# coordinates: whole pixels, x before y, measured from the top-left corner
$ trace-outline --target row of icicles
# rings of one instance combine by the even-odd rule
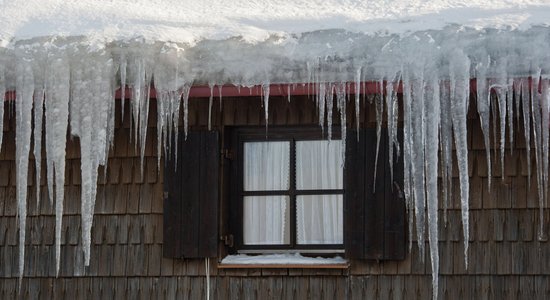
[[[82,235],[85,266],[89,265],[91,232],[96,194],[98,167],[107,165],[108,153],[114,138],[114,125],[115,75],[130,87],[130,99],[133,134],[143,162],[152,78],[150,68],[144,63],[127,64],[123,59],[119,66],[110,59],[99,63],[93,59],[80,61],[80,65],[71,67],[61,59],[54,59],[45,71],[47,81],[35,81],[35,67],[31,61],[22,60],[17,65],[15,110],[16,126],[16,142],[17,210],[19,233],[19,277],[23,277],[27,205],[27,177],[31,140],[35,158],[36,182],[40,182],[40,166],[42,146],[46,151],[48,193],[50,202],[55,204],[56,225],[55,231],[56,275],[59,271],[64,187],[66,132],[80,139],[82,180],[81,207]],[[413,217],[415,221],[420,257],[424,257],[424,229],[427,215],[428,232],[432,270],[433,299],[438,297],[438,177],[440,173],[445,218],[451,191],[452,157],[455,150],[458,164],[464,243],[464,256],[466,267],[468,263],[469,219],[469,192],[467,130],[466,123],[471,89],[469,63],[467,58],[450,61],[448,78],[444,80],[417,70],[402,69],[379,80],[379,89],[384,96],[368,97],[375,105],[378,143],[385,111],[390,149],[405,157],[404,192],[409,215],[409,240],[412,246]],[[514,115],[517,121],[522,113],[529,176],[532,137],[537,168],[535,176],[537,182],[540,208],[540,234],[542,234],[543,212],[548,196],[549,125],[550,121],[550,81],[541,79],[541,71],[537,70],[528,78],[487,78],[481,68],[476,72],[477,108],[485,143],[490,185],[491,181],[490,119],[499,123],[500,165],[504,166],[505,135],[508,130],[509,142],[513,146]],[[346,124],[346,104],[353,101],[357,121],[361,101],[362,71],[358,68],[355,84],[322,82],[315,72],[311,74],[314,97],[318,108],[320,126],[327,126],[328,137],[331,138],[333,106],[336,102],[342,123]],[[188,102],[192,81],[174,90],[158,89],[162,84],[157,77],[153,81],[157,88],[157,142],[159,170],[161,151],[167,154],[173,143],[172,137],[177,137],[180,108],[183,102],[184,129],[187,133]],[[266,123],[268,123],[270,86],[268,82],[261,87]],[[399,144],[397,137],[399,119],[403,121],[403,143]],[[0,96],[5,95],[4,73],[0,71]],[[4,105],[0,105],[0,142],[2,137]],[[346,143],[346,126],[341,126],[342,146]],[[126,78],[127,68],[135,75],[131,83]],[[211,117],[213,99],[211,95],[209,113]],[[122,99],[126,98],[125,89],[120,89]],[[37,183],[37,206],[40,201]],[[41,141],[44,128],[46,141]],[[401,104],[403,116],[398,118]],[[392,165],[393,153],[388,156]],[[402,94],[402,101],[398,100],[398,93]]]

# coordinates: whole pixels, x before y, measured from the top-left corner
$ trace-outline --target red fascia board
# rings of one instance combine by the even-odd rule
[[[208,86],[204,85],[191,86],[189,98],[208,98],[212,95],[214,97],[220,97],[220,91],[222,97],[254,97],[263,96],[263,89],[261,85],[257,85],[249,87],[239,87],[232,85],[223,85],[222,87],[216,86],[212,89]],[[305,96],[317,94],[316,83],[293,83],[287,84],[283,83],[281,84],[270,84],[270,96],[280,96],[284,97],[293,96]],[[387,82],[382,82],[383,87],[380,86],[380,82],[374,81],[359,82],[359,94],[378,94],[384,91]],[[346,94],[354,95],[356,90],[356,82],[348,82],[346,90]],[[16,91],[8,91],[5,95],[5,101],[16,100]],[[476,93],[477,89],[476,79],[470,79],[470,89],[471,93]],[[125,94],[125,98],[130,98],[132,92],[132,88],[126,87]],[[402,94],[402,81],[393,89]],[[116,89],[115,99],[120,99],[122,95],[121,89]],[[156,98],[157,93],[154,87],[150,91],[150,98]],[[530,87],[532,83],[532,78],[528,78]],[[539,81],[539,93],[542,88]]]
[[[248,87],[239,87],[232,85],[223,85],[222,87],[216,86],[212,89],[209,86],[201,85],[191,87],[189,97],[192,98],[208,98],[212,95],[214,97],[220,97],[220,91],[222,97],[253,97],[264,96],[263,87],[259,85]],[[290,96],[300,96],[315,95],[317,92],[315,87],[316,85],[312,83],[306,83],[302,84],[270,84],[269,96]],[[360,94],[376,94],[381,93],[380,82],[368,81],[370,82],[361,82],[359,88]],[[16,91],[8,91],[5,95],[5,101],[16,100]],[[349,82],[346,91],[349,94],[355,94],[356,82]],[[125,91],[125,98],[129,99],[132,93],[132,89],[126,86]],[[157,93],[154,87],[150,91],[150,98],[156,98]],[[115,98],[120,99],[122,95],[121,89],[117,89],[115,93]],[[397,88],[399,94],[402,89],[402,84],[400,82]]]

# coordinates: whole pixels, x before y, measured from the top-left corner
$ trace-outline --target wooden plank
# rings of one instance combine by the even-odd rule
[[[162,214],[163,210],[163,184],[161,183],[157,183],[153,185],[153,191],[151,207],[151,212],[155,214]]]
[[[126,265],[132,263],[136,263],[134,262],[127,262],[128,256],[128,249],[127,245],[117,245],[114,247],[114,251],[113,264],[111,268],[111,275],[114,276],[123,276],[130,273],[126,273]]]
[[[365,240],[365,258],[372,259],[384,259],[384,226],[385,204],[385,182],[383,154],[378,159],[378,166],[375,167],[376,147],[376,142],[377,138],[375,129],[367,129],[364,138],[366,147],[365,151],[366,155],[365,168],[366,176],[365,193],[365,206],[364,210],[365,216],[364,234]],[[376,179],[374,175],[374,169],[377,172]],[[381,147],[384,144],[381,138]]]
[[[404,166],[403,155],[397,155],[395,150],[393,154],[393,182],[391,175],[391,169],[389,163],[389,150],[386,130],[382,130],[381,134],[383,137],[380,142],[380,157],[381,159],[379,168],[383,167],[384,172],[383,174],[385,183],[384,190],[384,258],[390,260],[401,260],[405,258],[406,248],[406,236],[405,231],[406,223],[405,202],[403,190],[403,182]],[[398,140],[402,141],[402,132],[398,132]]]
[[[182,256],[187,257],[197,257],[199,253],[198,245],[199,243],[199,226],[202,226],[198,217],[200,213],[200,178],[196,175],[200,173],[201,136],[200,133],[192,131],[188,133],[187,140],[181,135],[179,140],[183,140],[179,153],[179,160],[181,163],[181,168],[182,172],[179,179],[179,183],[181,186],[181,198],[178,200],[182,202],[180,209],[180,218],[181,233],[178,240],[180,247]]]
[[[142,184],[140,187],[139,208],[139,213],[142,214],[147,214],[151,212],[151,203],[153,199],[153,189],[151,184]]]
[[[157,181],[158,177],[158,173],[160,172],[158,164],[158,160],[156,156],[154,157],[147,157],[146,160],[146,170],[145,168],[146,176],[146,182],[150,184],[158,182]]]
[[[120,180],[121,174],[121,160],[117,158],[111,158],[113,159],[109,159],[108,166],[108,173],[109,183],[114,184],[118,184],[122,181]]]
[[[122,172],[121,177],[121,182],[125,184],[129,184],[133,182],[133,177],[134,159],[129,157],[123,157],[125,158],[120,158],[121,162],[121,168]]]
[[[3,216],[5,217],[9,216],[11,217],[16,215],[17,208],[16,203],[16,190],[14,186],[9,186],[11,187],[6,187],[4,190],[4,199],[7,199],[4,203],[4,211]],[[12,177],[10,178],[14,178],[16,177]]]
[[[218,211],[219,205],[218,201],[219,175],[219,161],[220,157],[219,138],[218,132],[202,132],[200,144],[200,167],[199,171],[200,185],[199,198],[200,222],[197,226],[199,234],[198,245],[198,251],[197,255],[201,257],[216,257],[218,246]]]
[[[136,216],[131,216],[129,217],[128,238],[128,243],[131,244],[141,244],[142,242],[141,234],[142,232],[142,226],[143,228],[141,217],[140,215],[134,215]]]
[[[346,156],[345,177],[344,182],[345,186],[344,213],[344,242],[346,251],[345,255],[349,258],[364,258],[365,248],[363,231],[365,224],[364,198],[365,192],[365,171],[363,167],[365,164],[365,158],[362,154],[365,150],[365,135],[363,131],[360,132],[359,140],[355,139],[357,132],[353,130],[349,132],[351,137],[347,139],[346,152]]]
[[[127,210],[128,192],[128,185],[121,184],[117,184],[119,185],[116,185],[116,192],[114,202],[113,214],[126,214]]]
[[[139,213],[140,191],[140,186],[142,185],[136,184],[132,184],[128,185],[128,192],[127,205],[126,209],[128,214],[135,214]]]
[[[1,187],[5,187],[9,185],[10,176],[9,175],[14,162],[11,161],[0,161],[0,185]]]

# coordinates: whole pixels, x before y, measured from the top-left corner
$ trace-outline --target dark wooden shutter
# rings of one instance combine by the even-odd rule
[[[346,253],[347,258],[386,260],[405,259],[405,208],[401,193],[403,170],[403,160],[401,155],[399,160],[394,155],[394,177],[392,182],[388,158],[387,131],[382,129],[376,172],[376,180],[374,175],[376,151],[376,129],[362,129],[359,133],[359,141],[356,137],[358,132],[353,131],[348,135],[346,150],[345,181],[345,196],[344,215],[345,225],[344,234]]]
[[[220,153],[218,132],[210,131],[190,131],[186,140],[184,135],[180,134],[178,140],[178,154],[177,161],[173,153],[165,159],[164,174],[164,221],[163,256],[173,258],[192,258],[217,257],[218,227],[218,197],[219,163]]]

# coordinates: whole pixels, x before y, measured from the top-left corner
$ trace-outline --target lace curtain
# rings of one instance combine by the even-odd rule
[[[297,244],[341,244],[343,240],[343,197],[341,193],[336,195],[300,195],[296,197],[296,220]],[[243,240],[244,244],[256,245],[269,244],[290,244],[289,222],[292,216],[290,210],[290,198],[284,194],[275,196],[245,196],[243,206]],[[341,144],[337,141],[296,141],[296,190],[334,190],[343,189],[343,170],[341,160]],[[244,144],[244,191],[287,191],[290,187],[289,177],[290,167],[290,141],[280,142],[248,142]]]

